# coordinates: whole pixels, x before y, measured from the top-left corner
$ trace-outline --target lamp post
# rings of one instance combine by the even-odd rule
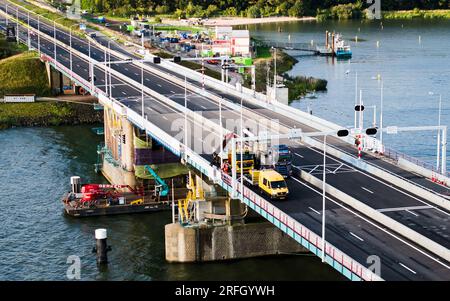
[[[437,157],[436,170],[439,171],[440,167],[440,158],[441,136],[441,132],[442,131],[438,130],[437,141]],[[441,110],[442,96],[439,92],[439,94],[433,92],[429,92],[429,95],[433,96],[437,95],[439,96],[439,100],[438,119],[438,126],[442,125],[441,124]],[[443,170],[443,165],[442,168]]]
[[[57,56],[56,41],[56,21],[62,19],[66,17],[59,17],[61,18],[54,19],[53,22],[54,41],[54,56],[55,64],[57,60]]]
[[[37,27],[38,29],[38,50],[39,54],[41,52],[40,49],[40,17],[46,15],[50,13],[45,13],[43,14],[38,15]]]
[[[70,67],[71,77],[73,80],[73,69],[72,64],[73,66],[72,61],[72,27],[80,24],[74,24],[70,26],[69,33],[69,41],[70,49],[69,53],[70,59]]]

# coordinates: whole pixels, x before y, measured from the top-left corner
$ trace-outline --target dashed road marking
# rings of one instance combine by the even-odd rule
[[[364,187],[361,187],[362,189],[372,194],[374,194],[374,192]]]
[[[311,207],[307,207],[314,212],[319,215],[321,215],[321,213],[313,208]]]
[[[348,232],[351,233],[349,234],[361,241],[364,241],[364,239],[363,239],[357,235],[352,232]]]
[[[399,265],[400,265],[409,271],[414,274],[418,274],[416,272],[407,266],[400,262]]]

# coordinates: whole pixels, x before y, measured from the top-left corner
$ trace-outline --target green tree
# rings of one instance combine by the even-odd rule
[[[289,16],[294,17],[301,17],[305,15],[305,10],[304,6],[303,1],[299,0],[297,0],[294,4],[288,11]]]
[[[246,11],[246,14],[248,18],[257,18],[261,16],[261,13],[259,7],[255,5],[248,7]]]

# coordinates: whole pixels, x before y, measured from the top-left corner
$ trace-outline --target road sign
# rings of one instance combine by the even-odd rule
[[[396,126],[389,126],[387,127],[386,128],[386,132],[389,134],[398,134],[398,127]]]
[[[79,30],[84,30],[82,31],[86,30],[86,24],[82,23],[81,23],[79,28],[81,29]]]

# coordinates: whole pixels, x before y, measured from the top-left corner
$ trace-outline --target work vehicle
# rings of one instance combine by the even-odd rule
[[[268,148],[263,150],[259,150],[257,153],[257,159],[260,161],[258,162],[261,168],[272,168],[286,178],[290,177],[292,174],[292,154],[288,146],[284,144],[274,145]]]
[[[258,186],[261,193],[268,195],[272,199],[286,199],[289,193],[289,191],[284,177],[273,169],[266,169],[260,170],[252,169],[249,174],[249,178],[245,177],[243,178],[253,186]]]

